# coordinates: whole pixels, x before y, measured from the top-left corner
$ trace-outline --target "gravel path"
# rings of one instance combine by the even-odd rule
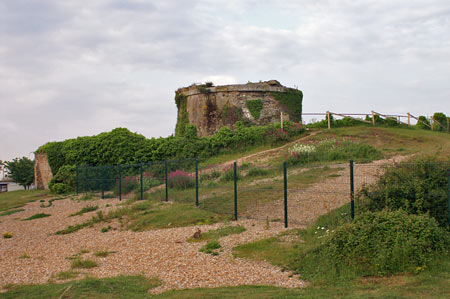
[[[24,211],[12,215],[0,217],[0,232],[11,232],[14,238],[0,240],[0,286],[15,284],[45,283],[55,277],[59,272],[70,270],[71,261],[67,258],[78,253],[82,250],[90,250],[81,257],[98,261],[99,267],[78,271],[96,277],[136,274],[142,274],[148,277],[158,277],[164,283],[152,292],[160,292],[170,289],[175,289],[245,285],[273,285],[283,287],[301,287],[305,284],[296,275],[289,277],[291,273],[281,271],[281,269],[266,262],[260,262],[232,257],[231,250],[235,245],[275,235],[284,230],[281,224],[272,224],[269,230],[265,228],[265,223],[252,220],[244,220],[234,223],[245,226],[247,231],[241,234],[228,236],[220,239],[222,250],[218,256],[212,256],[198,251],[206,242],[192,243],[185,242],[196,231],[197,227],[188,227],[136,232],[120,230],[118,221],[111,224],[115,229],[105,233],[100,232],[101,227],[107,224],[101,223],[91,228],[86,228],[68,235],[53,235],[53,233],[70,225],[79,224],[97,212],[91,212],[80,216],[68,217],[69,214],[76,212],[86,205],[99,205],[104,211],[115,207],[105,207],[106,204],[115,205],[119,203],[116,199],[109,199],[85,202],[66,199],[53,202],[50,208],[41,208],[39,202],[27,204]],[[19,221],[37,213],[46,213],[52,216],[28,221]],[[105,257],[96,257],[92,254],[100,249],[115,252]],[[225,224],[199,226],[204,232]],[[25,254],[30,257],[23,258]]]
[[[310,168],[300,168],[288,169],[288,223],[290,228],[303,228],[309,225],[321,215],[323,215],[341,206],[350,201],[350,172],[348,164],[341,164],[337,165],[329,165],[328,168],[344,168],[339,170],[331,175],[324,177],[321,181],[304,188],[289,183],[289,175],[296,174],[310,170]],[[383,166],[387,164],[397,163],[406,159],[406,156],[396,156],[389,159],[378,160],[371,163],[354,165],[354,180],[355,194],[363,188],[376,182],[383,173]],[[259,203],[252,207],[247,208],[247,212],[243,216],[252,219],[257,219],[261,220],[266,219],[278,219],[278,221],[284,221],[284,198],[281,194],[278,199],[263,204]],[[281,181],[282,177],[277,178]]]

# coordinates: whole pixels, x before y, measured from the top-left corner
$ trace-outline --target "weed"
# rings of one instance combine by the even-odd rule
[[[246,176],[250,177],[261,176],[265,176],[269,174],[269,171],[266,169],[258,167],[254,167],[250,169],[249,170]]]
[[[3,238],[8,239],[8,238],[12,238],[13,236],[13,234],[8,232],[4,232],[2,233],[3,237]]]
[[[83,268],[85,269],[97,267],[98,265],[95,261],[89,260],[83,260],[79,258],[72,260],[71,267],[72,269],[79,268]]]
[[[17,213],[25,210],[23,209],[13,209],[15,210],[11,210],[0,213],[0,216],[6,216],[11,215],[15,213]]]
[[[26,259],[31,257],[26,253],[23,253],[20,257],[19,255],[19,259]]]
[[[57,279],[60,280],[64,280],[76,278],[79,274],[80,273],[70,270],[69,271],[65,271],[59,272],[56,276]]]
[[[40,213],[33,215],[28,218],[21,220],[23,221],[27,221],[36,219],[43,218],[51,216],[50,214]]]
[[[218,255],[217,249],[221,248],[221,246],[218,240],[210,240],[205,245],[200,248],[200,252],[202,252],[213,255]]]
[[[94,254],[94,256],[99,257],[107,257],[109,254],[114,253],[115,253],[114,251],[100,250],[101,251],[96,251]]]
[[[91,206],[89,205],[83,208],[79,211],[75,213],[69,215],[69,217],[83,215],[85,213],[86,213],[94,211],[98,209],[98,206]]]
[[[102,233],[106,233],[107,232],[110,230],[111,230],[112,227],[108,225],[107,227],[103,227],[101,230]]]

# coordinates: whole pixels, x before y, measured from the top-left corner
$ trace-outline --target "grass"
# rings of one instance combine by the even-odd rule
[[[95,252],[94,251],[94,256],[99,257],[106,257],[110,254],[115,253],[115,251],[100,250]]]
[[[69,215],[69,217],[82,215],[89,212],[96,211],[98,208],[98,206],[91,206],[89,205],[83,208],[79,211],[75,213]]]
[[[226,217],[204,210],[196,208],[194,204],[190,203],[182,203],[178,202],[172,203],[163,203],[158,200],[145,200],[141,202],[130,201],[126,203],[120,208],[104,214],[100,211],[90,219],[82,223],[73,226],[69,226],[62,230],[56,232],[55,234],[69,234],[87,227],[91,227],[98,223],[107,222],[113,219],[119,219],[125,228],[135,231],[140,231],[163,228],[188,226],[202,224],[212,224],[226,219]],[[102,228],[102,232],[108,232],[112,227],[109,226]]]
[[[54,198],[50,199],[47,203],[47,204],[46,206],[44,202],[39,206],[42,208],[46,208],[51,207],[54,201],[61,200],[65,198],[59,197],[58,198]]]
[[[205,245],[201,247],[199,251],[204,253],[214,255],[214,256],[218,255],[217,249],[220,249],[221,247],[221,246],[218,240],[209,240]]]
[[[36,219],[43,218],[51,216],[50,214],[40,213],[36,214],[35,214],[25,219],[22,219],[22,221],[27,221]]]
[[[220,228],[213,230],[209,230],[208,232],[200,234],[200,237],[196,239],[192,238],[187,239],[190,242],[198,242],[208,240],[216,240],[222,237],[234,234],[239,234],[245,231],[246,231],[245,227],[238,225],[236,226],[228,226]]]
[[[81,268],[86,269],[93,268],[98,266],[97,262],[91,260],[85,259],[87,260],[83,260],[79,258],[77,258],[72,260],[71,267],[73,269]]]
[[[46,197],[50,194],[48,190],[18,190],[16,191],[12,191],[0,193],[0,211],[4,211],[12,209],[16,209],[21,207],[30,202],[35,202],[33,201],[39,200]]]
[[[57,279],[60,280],[66,280],[76,278],[79,274],[79,273],[72,270],[68,270],[70,271],[65,271],[59,272],[56,276]]]
[[[7,292],[0,294],[1,298],[9,299],[25,298],[35,299],[46,298],[107,298],[146,298],[150,297],[147,291],[160,285],[160,281],[156,278],[146,278],[142,276],[117,276],[119,277],[103,278],[104,279],[87,278],[76,281],[71,281],[63,284],[51,283],[40,285],[19,285],[9,287]],[[71,276],[71,273],[64,273],[63,278],[67,275]],[[69,276],[67,279],[73,278]]]
[[[26,210],[24,209],[12,209],[14,210],[10,210],[0,213],[0,216],[5,216],[12,215],[12,214],[20,212]]]

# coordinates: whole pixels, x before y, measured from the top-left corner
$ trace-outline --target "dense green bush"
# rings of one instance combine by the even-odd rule
[[[419,116],[418,120],[420,120],[416,123],[416,127],[420,128],[421,129],[430,130],[430,126],[431,126],[429,119],[424,116]]]
[[[317,227],[315,234],[317,240],[316,244],[300,252],[293,267],[305,277],[310,279],[319,278],[331,278],[337,276],[351,278],[359,276],[380,276],[404,272],[417,273],[434,264],[440,257],[448,254],[450,250],[450,234],[438,225],[434,219],[425,215],[411,215],[402,210],[392,211],[385,210],[378,212],[366,212],[356,217],[353,222],[342,224],[332,229]]]
[[[248,100],[246,101],[246,105],[249,110],[251,114],[254,118],[255,120],[259,119],[261,111],[263,108],[263,104],[261,99],[256,99],[254,100]]]
[[[410,215],[401,210],[395,211],[384,211],[373,213],[369,212],[355,218],[354,222],[340,226],[326,238],[323,244],[325,254],[330,261],[336,261],[338,266],[346,266],[355,267],[360,274],[371,275],[379,275],[392,274],[405,271],[413,272],[419,267],[424,267],[433,259],[436,254],[445,253],[450,249],[450,236],[444,229],[440,228],[434,219],[424,215]]]
[[[166,138],[155,138],[147,139],[143,136],[123,128],[117,128],[111,131],[88,137],[80,137],[59,142],[50,142],[40,147],[37,152],[46,152],[54,176],[63,165],[74,165],[78,164],[93,165],[131,164],[143,162],[160,161],[181,158],[190,158],[194,157],[205,158],[213,156],[222,152],[235,151],[250,146],[279,142],[287,140],[302,133],[304,129],[300,126],[290,123],[286,123],[282,135],[272,134],[279,129],[280,124],[272,124],[265,126],[257,126],[245,127],[241,122],[237,122],[235,131],[223,126],[214,136],[198,138],[195,127],[191,125],[184,126],[183,137],[170,136]]]
[[[444,113],[440,112],[436,112],[433,116],[433,119],[437,121],[439,124],[436,123],[434,127],[434,130],[439,131],[447,131],[448,124],[447,120],[448,118]]]
[[[368,199],[368,206],[373,211],[378,211],[387,208],[393,210],[402,209],[411,214],[427,214],[435,218],[439,225],[444,227],[448,225],[447,212],[448,205],[447,200],[447,188],[448,184],[447,171],[450,167],[450,162],[445,163],[439,162],[434,158],[430,157],[419,157],[407,163],[401,163],[393,167],[387,168],[385,173],[374,187],[362,189],[361,196]]]
[[[58,188],[52,187],[56,184],[62,183],[66,186],[65,188],[69,189],[65,192],[61,192],[64,193],[74,191],[76,187],[76,166],[72,165],[62,165],[64,166],[60,167],[57,173],[51,180],[49,183],[49,188],[51,191],[55,193],[60,193],[52,190],[59,190],[62,188],[60,187],[56,187]]]
[[[289,114],[292,121],[297,122],[301,122],[302,118],[302,105],[303,95],[302,91],[295,89],[290,89],[286,92],[272,92],[271,95],[283,106],[287,109]]]
[[[63,183],[52,183],[54,184],[49,184],[49,188],[51,192],[58,194],[65,194],[70,192],[73,191],[67,184]]]

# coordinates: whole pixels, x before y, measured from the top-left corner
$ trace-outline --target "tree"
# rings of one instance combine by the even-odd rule
[[[34,162],[26,157],[21,158],[16,158],[12,161],[8,162],[5,162],[5,167],[9,170],[10,176],[14,182],[24,187],[24,189],[29,189],[30,185],[34,182]]]

